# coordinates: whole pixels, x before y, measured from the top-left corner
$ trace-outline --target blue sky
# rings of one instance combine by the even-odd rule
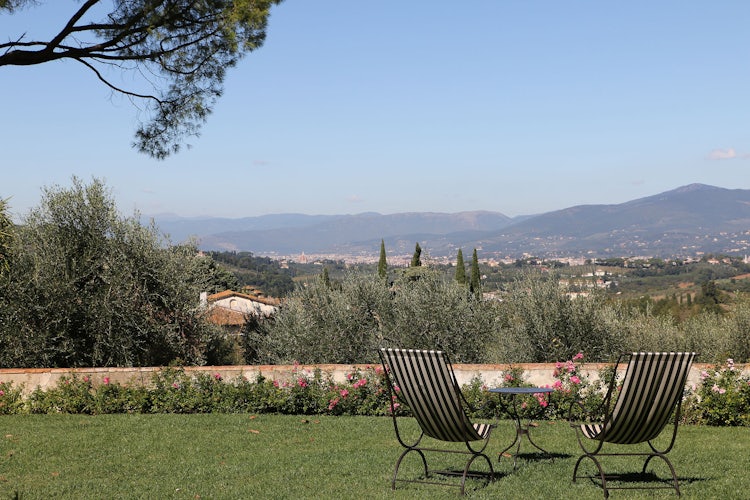
[[[512,216],[544,212],[581,204],[620,203],[697,182],[728,188],[750,189],[750,1],[635,1],[631,2],[484,0],[468,2],[386,0],[374,2],[288,0],[272,10],[266,44],[229,71],[224,93],[192,147],[164,161],[156,161],[130,148],[139,112],[124,98],[112,95],[83,65],[67,62],[20,68],[0,67],[0,198],[10,198],[11,211],[17,218],[39,203],[43,186],[69,186],[71,177],[104,179],[124,213],[238,217],[291,212],[323,214],[490,210]],[[0,14],[0,36],[5,39],[54,31],[78,2],[57,0],[17,15]]]

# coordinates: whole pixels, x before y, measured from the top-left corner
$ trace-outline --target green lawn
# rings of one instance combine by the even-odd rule
[[[0,471],[0,498],[222,498],[358,499],[371,498],[456,498],[459,489],[424,485],[400,484],[397,492],[390,491],[390,475],[400,450],[389,417],[317,417],[233,414],[203,414],[199,415],[24,415],[2,416],[2,443]],[[468,491],[472,498],[602,498],[601,490],[587,481],[572,484],[570,478],[577,454],[576,438],[566,423],[541,423],[532,432],[536,442],[563,457],[552,462],[535,456],[523,458],[514,473],[511,460],[496,462],[497,454],[512,438],[511,422],[501,422],[493,437],[490,453],[502,478],[489,486]],[[684,498],[750,498],[750,428],[681,427],[677,444],[671,455],[678,473]],[[677,497],[664,489],[656,494],[613,491],[610,498]],[[526,440],[521,451],[530,450]]]

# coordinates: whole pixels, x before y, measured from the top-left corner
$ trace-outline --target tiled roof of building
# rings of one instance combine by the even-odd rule
[[[224,299],[231,297],[236,297],[261,303],[272,306],[277,306],[281,303],[279,299],[264,297],[242,293],[231,290],[227,290],[214,294],[210,295],[206,298],[209,303]]]

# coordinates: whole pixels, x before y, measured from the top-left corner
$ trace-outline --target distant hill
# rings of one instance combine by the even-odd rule
[[[487,212],[464,212],[455,214],[435,213],[405,213],[386,215],[371,213],[333,217],[312,223],[304,219],[301,224],[269,229],[228,231],[201,236],[201,247],[229,250],[248,250],[261,255],[272,253],[278,254],[319,253],[355,253],[379,251],[381,238],[389,241],[405,237],[409,239],[412,252],[416,241],[438,237],[459,232],[472,231],[479,232],[496,231],[508,225],[512,220],[503,214]]]
[[[538,255],[577,255],[584,254],[602,256],[647,255],[666,257],[704,252],[741,254],[750,252],[750,190],[732,190],[699,184],[692,184],[674,190],[620,204],[608,205],[583,205],[539,215],[510,226],[501,232],[485,236],[478,244],[487,252],[512,253],[525,252]]]
[[[389,255],[412,253],[416,241],[433,256],[454,256],[459,247],[464,249],[479,248],[484,256],[516,258],[527,254],[544,257],[647,255],[661,257],[694,255],[699,252],[750,254],[750,190],[732,190],[700,184],[693,184],[670,191],[620,204],[606,205],[582,205],[537,215],[510,218],[498,212],[424,213],[333,215],[280,214],[236,219],[216,218],[193,219],[157,216],[153,218],[162,231],[170,234],[173,241],[182,241],[191,236],[198,237],[202,249],[249,251],[259,255],[332,254],[371,255],[379,252],[381,238],[385,240]]]

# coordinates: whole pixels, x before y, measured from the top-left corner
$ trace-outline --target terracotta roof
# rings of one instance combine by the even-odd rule
[[[278,306],[281,300],[267,297],[262,297],[255,295],[251,295],[230,290],[225,291],[210,295],[206,298],[209,303],[219,300],[231,297],[237,297],[253,301],[272,306]]]

